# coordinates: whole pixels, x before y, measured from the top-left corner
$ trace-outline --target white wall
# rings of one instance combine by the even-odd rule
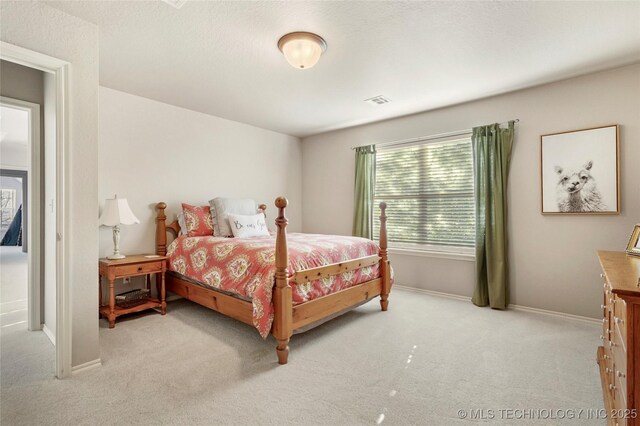
[[[0,168],[15,170],[27,170],[28,166],[27,157],[28,157],[27,144],[9,143],[0,143]]]
[[[353,208],[354,153],[348,147],[455,131],[478,125],[518,118],[509,189],[509,219],[512,303],[596,318],[600,316],[601,288],[596,249],[624,250],[633,224],[640,221],[640,169],[636,166],[640,155],[640,65],[633,65],[442,109],[314,136],[303,139],[303,202],[304,232],[350,234]],[[615,123],[621,124],[621,188],[622,214],[614,216],[544,216],[540,214],[540,135]],[[474,263],[467,261],[396,255],[391,255],[398,284],[470,296],[474,285]]]
[[[198,205],[206,205],[209,199],[219,196],[252,198],[268,205],[267,216],[271,228],[275,228],[275,198],[280,195],[288,197],[290,207],[287,212],[290,222],[288,230],[301,231],[301,146],[298,138],[181,108],[107,88],[100,87],[99,198],[102,207],[106,198],[112,198],[114,194],[127,199],[140,224],[121,227],[121,253],[155,253],[155,205],[161,201],[167,202],[167,221],[174,220],[182,202]],[[105,256],[113,252],[112,229],[103,226],[100,230],[100,255]]]
[[[98,234],[97,229],[98,207],[97,163],[98,145],[98,30],[96,26],[39,2],[2,1],[0,5],[0,40],[70,62],[69,85],[69,144],[67,148],[66,197],[68,215],[65,219],[69,237],[67,241],[68,257],[65,274],[70,289],[72,328],[72,365],[76,366],[99,358],[97,305],[97,282]]]

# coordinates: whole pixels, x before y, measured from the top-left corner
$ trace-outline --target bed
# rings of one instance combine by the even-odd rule
[[[157,254],[169,256],[165,289],[189,300],[255,327],[264,338],[272,334],[277,342],[276,351],[279,364],[287,364],[289,351],[288,343],[293,334],[304,332],[379,296],[382,311],[386,311],[392,283],[390,263],[387,256],[386,203],[380,203],[380,246],[369,240],[359,238],[308,234],[291,234],[288,239],[286,228],[288,221],[284,212],[289,202],[283,196],[274,200],[278,211],[275,235],[248,239],[209,237],[181,237],[178,221],[166,224],[166,203],[157,203]],[[176,238],[168,245],[168,233],[172,233]],[[258,207],[266,212],[266,204]]]

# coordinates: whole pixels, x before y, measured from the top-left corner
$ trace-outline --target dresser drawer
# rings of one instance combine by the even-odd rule
[[[163,261],[156,261],[142,264],[134,265],[124,265],[115,267],[115,277],[125,277],[139,275],[143,275],[156,272],[161,272],[163,267]]]
[[[612,335],[613,337],[610,343],[611,353],[613,358],[614,368],[626,374],[627,370],[627,356],[624,345],[620,336],[619,330],[616,327]]]
[[[627,310],[625,301],[617,296],[614,297],[614,301],[615,299],[612,321],[620,330],[621,335],[626,349],[627,339],[627,316],[626,314]]]
[[[616,390],[619,391],[620,400],[624,402],[624,406],[626,409],[627,405],[627,386],[626,373],[617,368],[616,367],[614,372],[615,378],[613,382],[616,386]]]

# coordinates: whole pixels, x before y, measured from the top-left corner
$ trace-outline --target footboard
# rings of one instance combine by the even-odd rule
[[[278,216],[276,220],[277,230],[275,255],[276,271],[273,296],[273,302],[275,311],[272,332],[278,343],[276,350],[280,364],[286,364],[289,350],[288,343],[294,331],[301,331],[324,322],[380,295],[381,311],[386,311],[388,307],[388,297],[391,285],[390,272],[390,265],[387,254],[386,203],[380,203],[381,214],[380,243],[379,254],[295,272],[290,279],[287,268],[289,262],[287,245],[286,228],[288,221],[285,215],[285,209],[288,204],[287,198],[279,197],[276,201]],[[379,263],[380,277],[357,285],[335,293],[293,306],[290,282],[299,284],[340,274]]]

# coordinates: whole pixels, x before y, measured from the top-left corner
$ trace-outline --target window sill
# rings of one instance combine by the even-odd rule
[[[455,260],[475,262],[475,254],[467,249],[468,250],[463,249],[460,251],[445,251],[429,249],[420,249],[393,247],[389,247],[387,251],[391,254],[403,255],[419,257],[425,257],[446,259]]]

